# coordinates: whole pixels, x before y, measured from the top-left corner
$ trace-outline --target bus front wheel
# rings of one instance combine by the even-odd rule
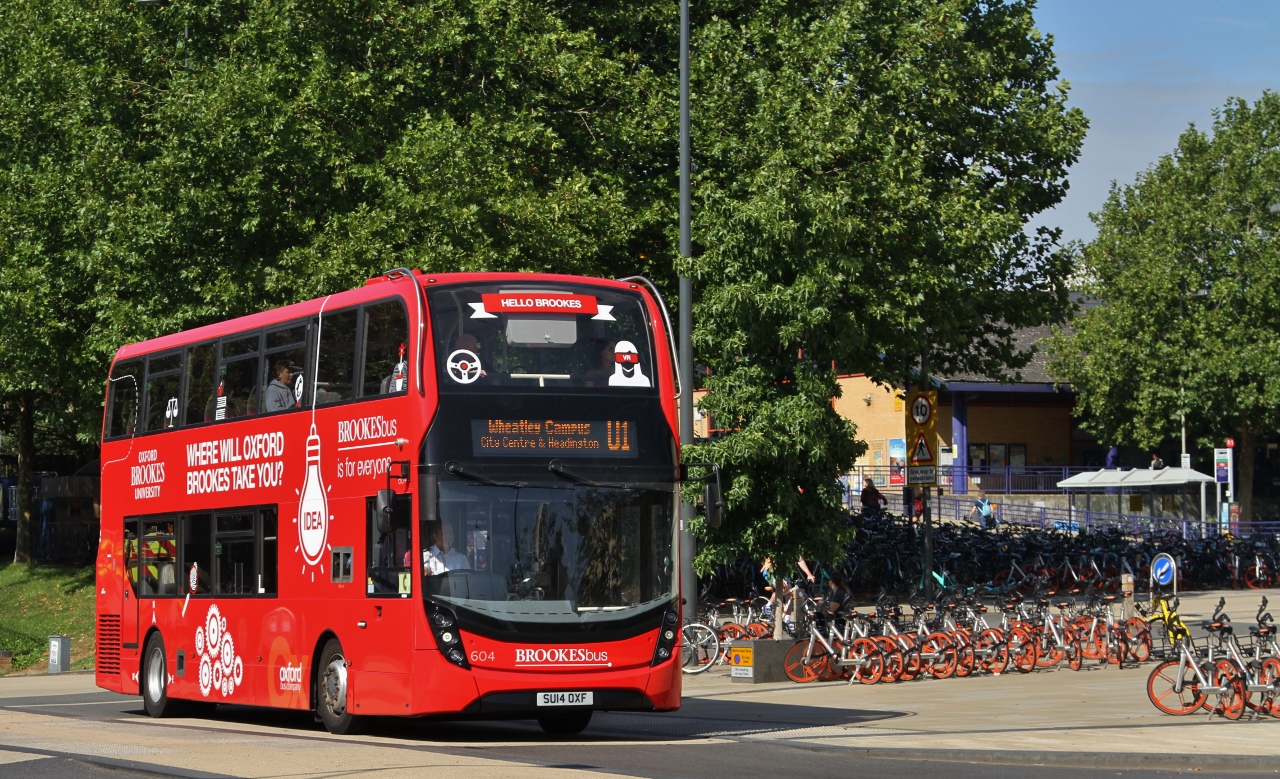
[[[338,640],[330,639],[322,649],[317,684],[316,709],[328,732],[339,735],[356,733],[363,724],[363,718],[353,714],[349,709],[349,692],[348,675],[349,665]]]
[[[593,710],[569,710],[555,713],[540,713],[537,718],[538,723],[545,733],[552,735],[575,735],[581,733],[589,724],[593,714]]]

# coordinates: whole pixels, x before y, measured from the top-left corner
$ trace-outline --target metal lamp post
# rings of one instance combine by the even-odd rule
[[[686,260],[691,259],[691,190],[690,185],[691,163],[689,91],[689,0],[681,0],[680,13],[679,112],[679,255]],[[682,273],[679,277],[678,303],[679,313],[679,369],[681,377],[679,408],[679,433],[682,446],[694,444],[692,328],[692,307],[693,293],[691,279]],[[682,500],[680,519],[681,545],[681,596],[688,609],[697,610],[697,583],[693,572],[694,540],[688,529],[688,520],[694,516],[694,506]]]

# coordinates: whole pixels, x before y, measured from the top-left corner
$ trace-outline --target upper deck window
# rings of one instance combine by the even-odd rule
[[[652,394],[657,380],[651,327],[640,294],[611,289],[574,284],[501,282],[496,284],[448,286],[431,291],[429,298],[441,392],[464,392],[499,388],[512,391],[554,392],[566,389],[597,388],[603,392]]]
[[[144,365],[141,359],[117,363],[113,368],[110,379],[110,401],[109,422],[107,428],[107,438],[133,434],[137,431]]]

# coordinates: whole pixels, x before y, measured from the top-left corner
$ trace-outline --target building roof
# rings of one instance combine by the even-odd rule
[[[1113,487],[1137,487],[1182,486],[1201,483],[1215,483],[1214,478],[1194,470],[1177,467],[1169,467],[1162,469],[1102,470],[1079,473],[1057,483],[1057,487],[1069,489],[1093,489]]]
[[[1017,371],[1020,381],[1010,381],[995,379],[984,375],[963,373],[938,377],[954,391],[976,391],[987,390],[1024,391],[1032,384],[1045,391],[1052,391],[1056,381],[1047,368],[1048,357],[1040,343],[1052,334],[1052,325],[1042,325],[1018,329],[1012,334],[1012,341],[1016,351],[1033,353],[1029,363]],[[1077,310],[1086,310],[1099,305],[1098,300],[1083,293],[1073,292],[1068,295]],[[1069,320],[1066,327],[1070,328]]]

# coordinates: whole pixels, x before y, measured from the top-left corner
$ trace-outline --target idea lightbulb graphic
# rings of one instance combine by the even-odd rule
[[[322,479],[320,467],[320,438],[313,422],[306,444],[306,465],[304,481],[300,496],[297,519],[299,538],[299,547],[306,565],[321,565],[327,542],[329,517],[327,502],[327,491]]]

